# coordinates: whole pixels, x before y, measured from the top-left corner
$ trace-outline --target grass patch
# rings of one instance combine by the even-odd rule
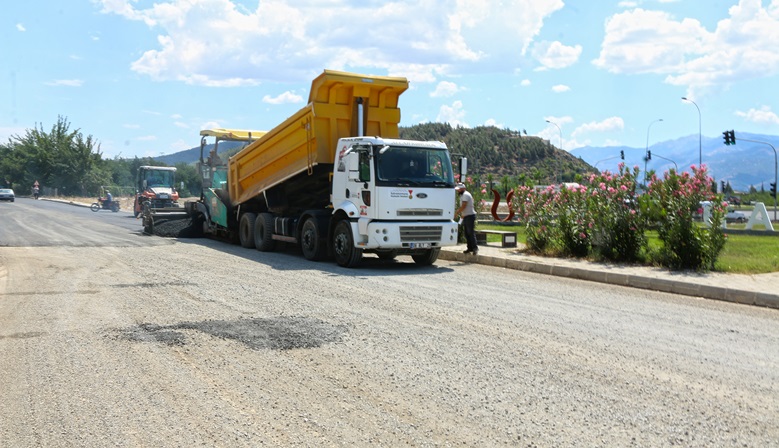
[[[715,265],[714,270],[719,272],[745,274],[757,274],[773,272],[779,272],[779,237],[773,236],[747,235],[740,235],[728,234],[728,239]],[[518,243],[526,244],[526,234],[523,225],[508,225],[482,223],[477,224],[477,230],[497,230],[516,231]],[[656,253],[661,248],[662,244],[656,231],[647,232],[648,249],[649,253]],[[487,234],[487,242],[500,244],[501,240],[500,235],[491,235]],[[651,260],[652,256],[647,256],[646,260]]]
[[[727,242],[715,265],[715,271],[731,273],[750,274],[766,273],[779,271],[779,238],[769,236],[737,235],[729,234]]]

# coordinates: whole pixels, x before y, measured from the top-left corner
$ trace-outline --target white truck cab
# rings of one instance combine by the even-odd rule
[[[435,257],[441,247],[457,244],[458,225],[453,220],[455,209],[454,179],[449,151],[443,142],[410,141],[375,137],[340,138],[337,147],[332,185],[332,201],[334,212],[343,211],[350,221],[356,246],[362,249],[390,249],[412,254],[419,251],[435,251]]]

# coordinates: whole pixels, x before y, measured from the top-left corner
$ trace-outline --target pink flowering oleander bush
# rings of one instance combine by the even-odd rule
[[[657,256],[657,261],[664,266],[675,269],[712,270],[715,263],[726,242],[726,237],[722,227],[727,207],[712,191],[712,179],[708,177],[706,167],[691,166],[692,174],[686,172],[677,173],[673,170],[666,172],[662,180],[653,175],[648,185],[646,214],[651,221],[656,222],[659,238],[664,243]],[[698,226],[693,219],[693,213],[699,209],[702,201],[711,201],[711,217],[707,226]]]
[[[586,201],[586,188],[577,186],[564,187],[557,189],[551,186],[545,189],[541,189],[525,186],[517,187],[513,200],[518,220],[526,225],[526,244],[531,251],[539,253],[549,252],[582,257],[589,253],[591,245],[591,219]]]
[[[542,190],[527,186],[519,186],[513,199],[518,221],[524,223],[526,230],[526,245],[532,252],[543,253],[552,248],[552,242],[557,238],[555,209],[553,205],[556,199],[556,192],[552,186]]]
[[[639,170],[637,166],[630,170],[622,162],[619,166],[619,172],[614,174],[607,171],[598,175],[592,174],[588,180],[589,186],[588,204],[592,218],[593,249],[601,257],[608,260],[633,262],[641,260],[642,253],[646,248],[646,220],[641,211],[639,199],[637,192]]]
[[[563,185],[556,194],[556,212],[559,241],[558,245],[563,254],[579,257],[584,257],[589,254],[591,247],[591,233],[593,228],[592,223],[593,219],[588,206],[587,188],[585,186]]]
[[[712,181],[704,168],[692,167],[692,174],[670,171],[661,179],[653,175],[646,194],[638,194],[638,166],[630,169],[621,164],[617,173],[606,172],[592,175],[580,183],[542,189],[525,186],[518,188],[513,200],[518,220],[525,225],[527,247],[532,252],[578,256],[593,256],[608,260],[634,262],[649,258],[669,268],[703,270],[712,269],[727,239],[722,228],[725,212],[724,204],[712,193]],[[710,221],[706,227],[695,224],[693,214],[703,201],[712,201]],[[663,246],[655,253],[650,253],[645,232],[650,228],[656,228]]]

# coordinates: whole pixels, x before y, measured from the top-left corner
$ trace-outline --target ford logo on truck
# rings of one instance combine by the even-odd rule
[[[418,198],[423,199],[427,198],[429,196],[426,193],[422,192],[420,193],[418,193],[417,196]]]

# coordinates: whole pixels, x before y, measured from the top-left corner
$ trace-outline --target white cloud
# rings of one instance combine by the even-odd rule
[[[23,24],[19,23],[16,24],[16,29],[21,32],[25,32],[26,30],[26,29]]]
[[[337,0],[314,2],[307,0],[264,0],[251,10],[231,0],[161,0],[155,3],[130,0],[95,0],[102,12],[145,23],[157,36],[157,46],[147,49],[131,65],[132,70],[158,80],[176,80],[184,83],[211,86],[257,85],[264,81],[306,82],[319,73],[310,67],[325,67],[338,70],[359,69],[405,76],[415,82],[433,82],[440,76],[455,72],[497,72],[512,73],[549,16],[564,7],[563,0],[519,0],[501,3],[476,0],[427,0],[423,2],[408,0],[353,2]],[[353,23],[359,23],[359,39],[356,33]]]
[[[148,135],[146,136],[142,136],[137,138],[137,140],[142,141],[156,141],[157,139],[157,137],[152,135]]]
[[[262,100],[265,103],[276,105],[283,104],[290,104],[301,103],[304,101],[303,97],[299,95],[289,91],[287,91],[275,97],[272,97],[268,95],[265,95]]]
[[[43,83],[48,86],[54,86],[79,87],[83,85],[83,80],[75,79],[68,80],[57,80]]]
[[[769,106],[764,106],[760,109],[755,109],[753,108],[745,112],[737,111],[736,115],[743,118],[747,121],[762,124],[770,124],[779,125],[779,115],[773,112]]]
[[[703,92],[728,86],[732,83],[756,78],[773,76],[779,73],[779,17],[774,1],[771,7],[775,10],[765,10],[760,0],[741,0],[729,9],[729,18],[719,21],[714,31],[709,31],[697,20],[688,18],[678,19],[665,12],[637,9],[615,14],[606,21],[604,38],[599,57],[592,62],[598,67],[613,73],[624,74],[652,74],[665,75],[665,82],[672,85],[688,87],[687,96],[694,96],[695,91]]]
[[[524,87],[530,86],[531,85],[531,81],[529,79],[525,79],[521,81],[520,85]]]
[[[451,106],[446,105],[442,105],[439,110],[439,113],[435,122],[448,123],[453,126],[470,127],[464,120],[466,113],[463,107],[463,103],[459,100],[454,102]]]
[[[179,121],[175,121],[174,124],[175,126],[180,128],[189,129],[190,127],[189,125],[183,122]]]
[[[571,90],[569,86],[560,84],[561,85],[556,85],[552,87],[552,91],[556,93],[563,93]]]
[[[494,119],[492,118],[485,120],[484,126],[492,126],[503,129],[504,128],[505,128],[504,124],[500,123]]]
[[[434,91],[430,93],[430,97],[449,97],[453,95],[462,90],[457,84],[447,81],[440,81]]]
[[[599,122],[589,122],[577,127],[571,134],[574,137],[587,133],[598,132],[610,132],[624,130],[624,120],[620,117],[613,116]]]
[[[542,41],[534,45],[532,52],[532,56],[539,61],[544,69],[559,69],[569,67],[577,62],[582,52],[582,48],[580,45],[570,46],[566,46],[557,41],[552,42]]]

